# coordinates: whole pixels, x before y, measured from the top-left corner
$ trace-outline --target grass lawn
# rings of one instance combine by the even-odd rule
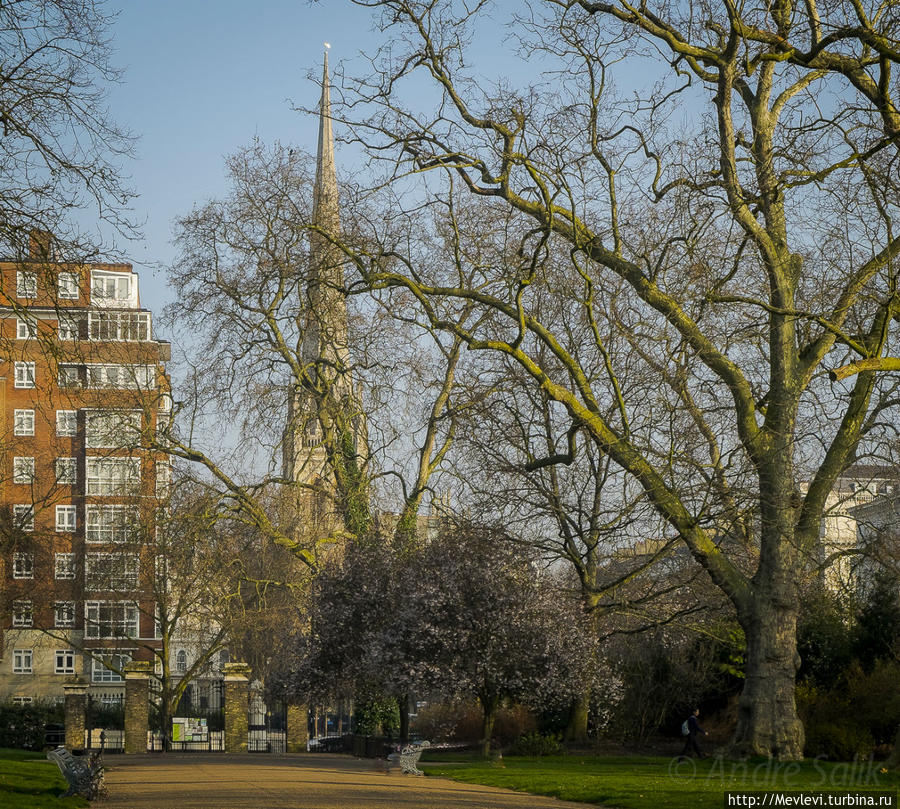
[[[57,766],[40,753],[17,750],[0,749],[0,809],[73,809],[90,806],[88,800],[78,797],[62,798],[58,797],[66,788],[66,784]]]
[[[632,809],[723,809],[725,790],[852,790],[881,789],[896,792],[900,781],[897,774],[880,772],[881,763],[832,764],[816,761],[791,764],[765,761],[735,762],[719,759],[678,762],[676,758],[636,757],[597,757],[572,755],[540,758],[505,757],[502,765],[461,761],[425,763],[426,773],[466,782],[501,787],[569,800]]]

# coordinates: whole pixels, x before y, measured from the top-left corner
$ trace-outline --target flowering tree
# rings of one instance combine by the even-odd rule
[[[384,543],[361,544],[350,547],[343,558],[319,572],[312,597],[310,636],[299,642],[301,663],[293,672],[282,672],[278,678],[281,691],[333,696],[351,691],[358,696],[394,695],[401,706],[401,735],[406,736],[403,706],[412,690],[476,697],[483,708],[482,754],[488,755],[496,712],[505,700],[515,700],[536,706],[558,701],[567,703],[588,679],[589,637],[582,629],[582,614],[576,597],[555,587],[552,581],[541,576],[527,557],[506,539],[471,528],[456,528],[415,550],[402,545],[402,553]]]
[[[542,576],[516,546],[471,527],[449,532],[425,548],[417,564],[417,590],[404,602],[401,618],[405,626],[413,627],[418,658],[411,662],[420,682],[429,684],[448,694],[476,696],[483,710],[481,753],[488,756],[496,712],[504,701],[515,700],[537,707],[556,703],[568,705],[590,679],[591,640],[582,623],[583,617],[576,594],[558,589],[550,579]]]

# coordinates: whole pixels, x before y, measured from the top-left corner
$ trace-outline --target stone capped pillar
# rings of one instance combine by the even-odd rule
[[[308,706],[304,704],[298,705],[287,705],[287,731],[286,746],[287,752],[306,752],[308,743]]]
[[[140,661],[130,661],[124,666],[125,684],[125,717],[124,750],[126,754],[146,753],[147,749],[147,742],[149,726],[149,682],[153,667],[152,662]]]
[[[234,753],[241,752],[247,752],[250,669],[249,664],[238,662],[224,664],[225,702],[224,712],[225,736],[225,751]]]
[[[65,697],[64,707],[65,719],[65,747],[70,750],[81,749],[85,748],[86,709],[88,685],[84,680],[77,679],[68,682],[63,685]]]

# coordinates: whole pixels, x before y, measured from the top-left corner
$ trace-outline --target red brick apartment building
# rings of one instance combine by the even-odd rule
[[[171,398],[164,364],[169,358],[169,343],[154,339],[151,313],[140,306],[138,278],[129,263],[76,265],[53,261],[47,238],[33,238],[27,261],[0,261],[0,636],[0,698],[24,702],[39,698],[62,698],[64,683],[76,676],[88,682],[94,696],[110,699],[125,690],[120,667],[129,659],[149,659],[155,646],[153,583],[155,561],[153,552],[154,518],[166,493],[170,469],[164,455],[146,448],[150,437],[171,415]]]

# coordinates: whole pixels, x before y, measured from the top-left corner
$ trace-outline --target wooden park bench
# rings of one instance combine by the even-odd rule
[[[77,795],[93,800],[106,797],[102,763],[99,755],[95,753],[84,756],[76,757],[64,747],[61,746],[47,753],[47,758],[56,763],[69,786],[63,797]]]
[[[426,748],[430,747],[430,741],[423,741],[409,743],[401,747],[396,751],[387,756],[387,768],[389,773],[392,766],[399,765],[402,773],[420,776],[424,775],[422,770],[418,769],[417,765],[422,754]]]

